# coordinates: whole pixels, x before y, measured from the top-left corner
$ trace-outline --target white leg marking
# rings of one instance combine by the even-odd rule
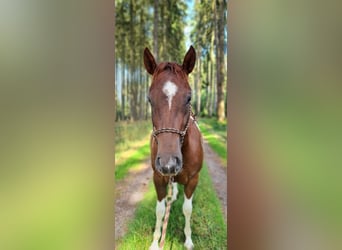
[[[164,84],[163,89],[164,94],[168,97],[167,98],[169,107],[169,110],[171,110],[172,100],[173,97],[176,93],[178,88],[176,87],[178,86],[174,85],[176,84],[170,81],[168,81]]]
[[[184,231],[186,239],[185,242],[184,246],[188,249],[193,249],[194,246],[191,237],[191,233],[190,220],[192,212],[192,200],[193,196],[190,197],[190,199],[187,199],[185,195],[184,193],[184,195],[183,211],[185,218],[185,226]]]
[[[155,230],[153,236],[153,241],[149,249],[150,250],[159,250],[158,242],[161,235],[161,230],[162,220],[164,216],[165,212],[165,199],[161,199],[163,200],[159,202],[157,199],[156,212],[156,221]]]
[[[177,200],[178,188],[178,186],[176,182],[172,183],[173,190],[172,195],[172,202],[176,200]]]

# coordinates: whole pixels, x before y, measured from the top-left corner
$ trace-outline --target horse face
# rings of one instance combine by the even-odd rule
[[[188,121],[189,117],[190,100],[191,94],[190,90],[185,88],[174,79],[166,79],[160,83],[158,88],[151,89],[149,97],[152,109],[152,119],[155,131],[171,128],[180,132],[184,130]],[[157,154],[155,160],[155,168],[164,175],[175,175],[181,171],[182,167],[182,158],[181,147],[182,137],[179,133],[168,132],[166,130],[157,135]]]
[[[155,131],[162,131],[156,136],[157,146],[156,156],[153,163],[155,169],[163,175],[177,175],[182,169],[183,162],[182,161],[181,145],[182,137],[179,132],[184,131],[190,118],[190,112],[191,90],[188,81],[187,75],[191,72],[194,65],[195,56],[192,46],[185,57],[185,58],[182,66],[175,63],[160,63],[157,67],[153,55],[145,48],[144,57],[145,66],[148,72],[153,75],[153,79],[149,93],[149,100],[152,110],[152,120]]]

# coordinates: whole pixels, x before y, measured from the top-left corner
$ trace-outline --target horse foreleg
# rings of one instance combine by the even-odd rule
[[[176,200],[177,200],[178,188],[177,183],[175,182],[173,183],[172,184],[172,189],[173,187],[172,196],[172,202]]]
[[[192,200],[193,196],[192,196],[188,199],[185,194],[184,196],[183,211],[183,213],[185,217],[185,226],[184,231],[186,239],[184,245],[188,250],[193,249],[194,246],[191,237],[191,233],[190,220],[192,212]]]
[[[156,221],[155,230],[153,236],[153,241],[149,249],[152,250],[159,250],[158,242],[161,235],[161,230],[162,220],[164,216],[165,212],[165,199],[163,199],[160,201],[157,200],[156,209]]]

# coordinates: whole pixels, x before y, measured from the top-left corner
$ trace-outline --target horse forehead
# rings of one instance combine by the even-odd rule
[[[171,110],[172,104],[172,100],[173,98],[176,94],[178,89],[177,85],[173,82],[169,80],[165,82],[162,89],[163,93],[167,96],[168,106],[169,106],[169,110]]]
[[[175,95],[177,92],[178,88],[176,84],[172,81],[169,80],[167,81],[163,84],[163,86],[162,90],[165,95],[170,98],[171,97],[175,96]]]

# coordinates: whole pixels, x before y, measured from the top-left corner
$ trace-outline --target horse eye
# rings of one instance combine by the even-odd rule
[[[191,96],[187,96],[187,104],[189,104],[191,100]]]

